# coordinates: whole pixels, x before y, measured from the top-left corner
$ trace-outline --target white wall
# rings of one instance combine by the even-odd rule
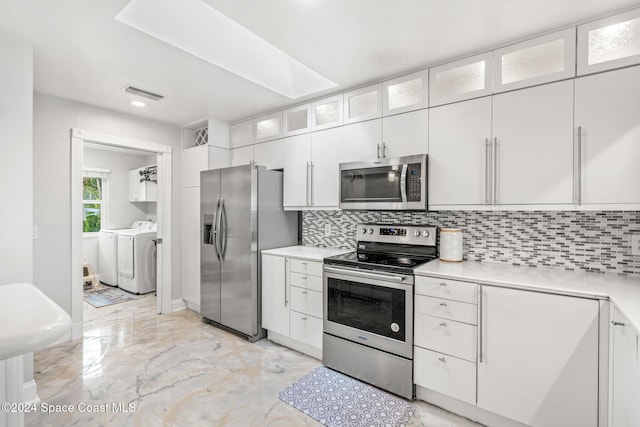
[[[2,84],[0,97],[0,176],[0,285],[19,282],[33,282],[32,226],[33,204],[32,196],[33,182],[32,159],[32,127],[33,55],[31,47],[0,35],[0,80]]]
[[[133,169],[151,164],[146,153],[137,155],[128,153],[97,149],[85,148],[83,152],[83,166],[107,169],[111,170],[108,186],[108,211],[104,228],[128,228],[134,221],[147,219],[147,212],[149,205],[156,205],[152,202],[129,202],[128,198],[129,182],[129,171]]]
[[[34,94],[34,150],[33,155],[34,175],[34,223],[39,226],[40,236],[34,243],[34,283],[65,310],[71,314],[71,291],[70,166],[70,129],[74,127],[85,130],[174,146],[173,161],[172,250],[172,300],[181,297],[181,226],[180,196],[181,192],[181,130],[179,126],[159,122],[41,94]]]

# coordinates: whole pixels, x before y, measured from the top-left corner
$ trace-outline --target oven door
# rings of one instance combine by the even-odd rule
[[[340,267],[324,266],[324,332],[345,339],[407,358],[412,360],[413,348],[413,276],[359,270]]]

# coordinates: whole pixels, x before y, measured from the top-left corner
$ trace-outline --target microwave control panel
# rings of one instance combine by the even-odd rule
[[[421,174],[421,163],[413,163],[408,165],[407,172],[407,202],[417,202],[421,201],[421,187],[422,183]]]

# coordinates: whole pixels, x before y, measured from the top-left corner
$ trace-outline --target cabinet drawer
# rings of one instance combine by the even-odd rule
[[[290,313],[290,337],[295,340],[299,341],[314,347],[321,349],[322,345],[323,324],[322,319],[306,314],[296,312],[292,310]]]
[[[414,345],[453,356],[470,361],[475,362],[477,353],[477,327],[473,325],[416,313],[415,318],[415,325],[414,332],[415,336]]]
[[[323,317],[322,293],[304,288],[300,288],[292,286],[291,288],[291,309],[299,312],[304,313],[321,318]]]
[[[309,289],[316,291],[321,292],[323,288],[322,277],[307,274],[291,272],[291,286],[294,286]]]
[[[477,305],[438,298],[416,295],[415,300],[415,313],[424,314],[462,322],[477,325]]]
[[[468,303],[477,304],[478,292],[478,287],[475,283],[444,279],[417,276],[415,279],[415,293],[418,294],[454,300]]]
[[[471,362],[424,349],[418,347],[414,347],[414,380],[415,384],[475,405],[476,403],[476,364]]]
[[[323,273],[323,263],[316,261],[310,261],[301,259],[291,258],[291,271],[306,274],[322,277]]]

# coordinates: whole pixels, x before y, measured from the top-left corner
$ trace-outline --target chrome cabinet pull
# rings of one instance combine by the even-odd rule
[[[301,279],[303,280],[307,280],[307,276],[302,276]]]
[[[610,323],[614,326],[624,326],[622,327],[626,326],[625,323],[621,322],[613,321]]]
[[[382,145],[382,157],[385,158],[386,158],[386,143],[383,142]]]
[[[305,291],[301,291],[302,294],[306,294],[309,292]]]
[[[493,164],[493,194],[492,192],[493,200],[493,205],[497,205],[497,188],[498,170],[497,172],[498,164],[498,138],[494,136]]]
[[[478,340],[478,349],[479,363],[483,363],[483,290],[482,286],[478,286],[478,335],[479,333]]]
[[[306,321],[307,319],[306,315],[305,317],[302,317],[301,320]]]
[[[381,158],[380,153],[380,144],[377,144],[377,157],[378,159]]]
[[[442,302],[438,305],[445,307],[447,307],[447,303],[446,302]]]
[[[490,201],[489,197],[490,179],[489,180],[490,172],[490,143],[489,138],[485,138],[485,205],[489,205],[489,201]]]
[[[287,285],[289,274],[289,270],[288,266],[289,262],[289,258],[285,258],[285,280],[283,281],[284,285],[284,304],[285,308],[288,304],[287,295]]]
[[[311,167],[309,164],[309,162],[307,162],[307,198],[306,205],[309,206],[309,192],[310,194],[309,187],[309,176],[311,173]]]
[[[448,283],[443,282],[439,284],[441,285],[439,286],[445,286],[446,288],[447,284]]]
[[[445,327],[447,326],[446,322],[442,322],[438,325]]]
[[[443,363],[446,363],[446,359],[444,357],[441,357],[437,359]]]
[[[312,160],[310,163],[310,205],[313,206],[314,204],[314,168],[315,166]]]
[[[576,188],[575,201],[577,205],[581,205],[581,194],[582,158],[582,128],[580,125],[578,128],[577,152],[576,173]]]
[[[301,262],[301,265],[305,265],[306,267],[307,263],[308,262]]]

